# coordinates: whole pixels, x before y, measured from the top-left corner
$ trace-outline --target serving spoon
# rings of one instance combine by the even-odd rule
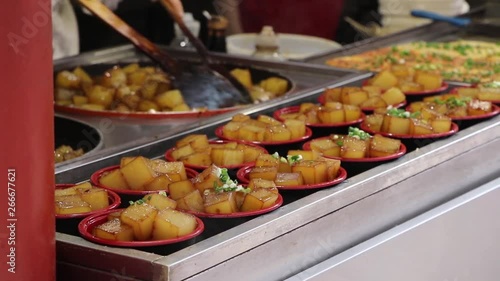
[[[207,59],[202,57],[203,64],[182,63],[171,57],[165,50],[161,49],[122,20],[107,7],[98,0],[78,0],[78,3],[130,41],[135,46],[159,65],[170,77],[175,88],[180,90],[186,103],[193,108],[201,108],[216,109],[252,103],[250,95],[244,86],[235,79],[228,79],[229,74],[223,75],[213,68],[209,66]]]

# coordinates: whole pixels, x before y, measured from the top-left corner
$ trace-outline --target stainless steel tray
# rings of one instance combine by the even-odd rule
[[[325,65],[326,61],[333,58],[357,54],[371,50],[398,44],[412,42],[421,40],[424,41],[451,41],[461,39],[465,39],[485,41],[494,41],[498,42],[500,38],[500,34],[497,27],[479,24],[472,28],[460,28],[444,22],[434,22],[429,24],[380,37],[375,37],[356,42],[345,46],[341,49],[327,52],[310,57],[302,61],[309,63]],[[463,16],[476,19],[490,18],[494,16],[498,17],[498,11],[500,8],[500,4],[496,3],[488,3]]]
[[[500,157],[488,153],[493,148],[498,148],[500,132],[500,116],[469,127],[448,138],[429,143],[416,143],[411,152],[400,159],[369,169],[362,169],[351,174],[347,181],[337,186],[317,191],[283,193],[286,202],[283,207],[271,213],[252,219],[224,220],[206,220],[206,233],[189,243],[144,250],[111,248],[90,243],[75,235],[57,233],[57,255],[61,280],[86,280],[90,274],[97,280],[186,280],[212,280],[217,277],[223,281],[235,276],[242,280],[279,280],[297,273],[352,245],[377,234],[397,223],[475,187],[477,183],[498,175]],[[157,141],[115,152],[95,161],[83,163],[66,170],[59,170],[56,174],[58,181],[74,182],[87,179],[89,175],[100,167],[116,164],[122,156],[134,153],[151,157],[161,157],[166,149],[172,146],[177,138],[194,132],[203,133],[213,137],[215,128],[228,121],[232,114],[225,114],[197,124],[188,126],[182,131],[161,134]],[[287,98],[255,106],[241,111],[246,114],[269,114],[279,108],[317,99],[325,86],[321,86],[301,92]],[[370,74],[366,74],[333,83],[329,86],[359,85]],[[474,164],[464,166],[463,159],[470,159]],[[466,170],[472,173],[465,178],[460,176]],[[440,178],[436,185],[431,184],[438,174]],[[337,233],[324,239],[324,234]],[[369,198],[377,198],[375,205]],[[357,205],[365,205],[359,208],[351,208]],[[376,205],[382,208],[377,212]],[[349,216],[344,215],[348,209]],[[346,227],[338,228],[336,224]]]
[[[76,167],[82,164],[99,161],[108,156],[135,148],[161,139],[170,135],[201,126],[211,122],[212,118],[171,118],[159,120],[151,120],[122,117],[112,117],[92,116],[62,113],[56,113],[62,117],[69,117],[86,123],[94,127],[103,134],[102,145],[97,149],[79,158],[61,163],[56,166],[56,174]],[[296,85],[287,96],[294,96],[306,91],[330,84],[339,79],[359,76],[361,72],[342,69],[335,69],[324,66],[309,65],[304,63],[288,62],[282,63],[270,61],[256,60],[246,57],[240,57],[218,54],[220,61],[237,66],[245,66],[270,71],[287,77]],[[148,58],[137,52],[131,44],[119,47],[87,53],[55,61],[54,66],[55,71],[73,68],[77,66],[137,62],[149,62]],[[180,50],[168,50],[173,56],[182,60],[197,62],[199,57],[194,53]],[[96,142],[98,137],[89,133],[87,141]],[[63,182],[71,179],[57,176],[57,182]],[[82,174],[81,179],[85,178],[88,174]],[[150,154],[141,149],[140,153]]]

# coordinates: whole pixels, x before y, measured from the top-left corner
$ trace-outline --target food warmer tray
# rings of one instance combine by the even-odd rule
[[[121,117],[109,117],[82,115],[56,112],[58,117],[78,121],[93,127],[93,131],[83,132],[86,137],[81,145],[93,147],[98,146],[98,149],[94,149],[80,157],[56,165],[56,171],[68,170],[83,163],[97,161],[103,157],[132,147],[136,147],[175,133],[183,131],[189,124],[195,127],[209,122],[210,118],[190,118],[144,119]],[[362,72],[352,70],[336,69],[324,66],[318,66],[292,62],[276,62],[252,59],[247,57],[239,57],[222,54],[214,54],[219,61],[226,62],[232,66],[250,67],[276,73],[289,78],[294,85],[288,95],[292,95],[328,84],[340,78],[355,77]],[[107,64],[139,62],[151,62],[148,58],[140,53],[131,45],[122,46],[86,53],[54,61],[54,72],[68,69],[72,69],[77,66],[85,66],[99,64]],[[199,62],[199,58],[194,52],[170,49],[169,54],[184,61]]]
[[[445,139],[427,143],[414,143],[418,146],[400,159],[349,174],[348,180],[336,186],[316,191],[300,191],[283,193],[285,204],[275,211],[252,219],[222,220],[205,220],[206,230],[199,238],[187,244],[166,246],[153,249],[127,249],[102,246],[86,241],[77,235],[60,232],[56,233],[58,276],[60,280],[88,280],[90,275],[95,280],[230,280],[280,280],[294,275],[338,253],[466,192],[500,175],[500,155],[490,152],[500,150],[500,116],[463,128],[458,133]],[[57,172],[57,182],[76,182],[88,179],[91,173],[102,167],[118,163],[120,157],[134,153],[150,157],[161,157],[166,149],[172,146],[177,139],[191,133],[204,133],[213,138],[215,129],[231,119],[230,114],[212,118],[209,122],[192,126],[181,132],[161,137],[158,141],[118,152],[98,161],[85,163],[71,169]],[[246,114],[270,114],[276,109],[301,103],[315,101],[323,90],[317,89],[300,93],[285,100],[275,100],[240,111]],[[367,75],[332,83],[331,87],[360,85]]]
[[[498,26],[479,23],[467,28],[460,28],[444,22],[432,22],[432,23],[399,32],[385,36],[379,37],[373,37],[344,46],[343,48],[327,52],[306,58],[302,61],[309,63],[324,65],[327,60],[338,57],[353,55],[372,50],[397,44],[407,43],[417,41],[438,41],[442,42],[463,39],[485,41],[493,41],[498,42],[500,35],[498,31]],[[500,3],[490,2],[469,12],[466,16],[475,19],[493,18],[500,19]]]

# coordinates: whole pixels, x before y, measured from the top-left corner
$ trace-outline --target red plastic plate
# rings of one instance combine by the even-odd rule
[[[340,167],[338,174],[336,178],[330,181],[325,182],[316,184],[301,185],[293,186],[277,186],[278,189],[283,190],[308,190],[326,188],[340,183],[344,181],[347,177],[347,173],[344,168]],[[237,177],[239,182],[245,184],[249,183],[248,175],[254,166],[248,166],[240,169],[237,173]]]
[[[457,124],[452,122],[451,126],[451,130],[447,132],[441,133],[422,135],[412,135],[396,134],[381,132],[377,132],[372,130],[364,123],[360,123],[360,128],[366,132],[372,134],[379,134],[387,137],[391,137],[401,139],[426,139],[443,138],[454,134],[458,132],[459,128]]]
[[[114,170],[119,169],[120,165],[114,165],[116,166],[112,166],[101,169],[97,171],[92,174],[90,179],[92,184],[98,187],[113,191],[120,195],[128,195],[143,196],[152,193],[158,193],[159,191],[160,190],[152,191],[141,191],[125,189],[114,189],[101,184],[99,181],[100,178],[104,173],[113,171]],[[188,178],[192,178],[199,174],[198,173],[198,172],[194,170],[189,168],[185,168]]]
[[[220,165],[217,166],[221,168],[234,169],[238,169],[244,166],[246,166],[254,164],[254,162],[246,162],[248,163],[244,163],[236,165],[228,165],[226,166]],[[203,170],[209,167],[207,166],[199,165],[195,165],[184,162],[185,167],[186,167],[197,170]],[[177,161],[179,160],[175,160],[172,156],[172,152],[177,148],[171,148],[166,151],[165,156],[166,160],[169,161]],[[242,143],[240,141],[220,140],[212,140],[214,141],[209,141],[210,144],[222,144],[230,142],[238,142]],[[254,144],[248,143],[243,143],[246,145],[254,147],[260,149],[264,154],[268,154],[268,151],[262,147],[259,146]]]
[[[216,214],[200,212],[186,211],[185,212],[192,214],[198,217],[207,218],[239,218],[246,217],[255,216],[263,214],[268,213],[275,210],[280,207],[283,203],[283,198],[280,193],[279,195],[278,193],[278,197],[275,203],[271,206],[267,208],[255,211],[242,212],[238,212],[229,214]]]
[[[336,157],[324,156],[322,157],[341,160],[343,162],[379,162],[391,160],[396,159],[404,155],[407,151],[406,146],[402,143],[401,142],[400,148],[398,152],[393,154],[381,157],[377,157],[357,158],[350,158]],[[302,148],[305,150],[311,150],[311,142],[315,140],[325,139],[329,139],[330,137],[326,136],[328,137],[323,137],[315,139],[312,140],[305,143],[304,143]]]
[[[339,127],[343,127],[350,126],[358,124],[362,122],[364,118],[364,113],[361,113],[361,118],[351,121],[347,122],[333,123],[306,123],[307,126],[313,128],[317,127],[318,128],[325,128],[332,127],[330,128]],[[284,114],[295,113],[299,112],[300,107],[298,106],[293,106],[289,107],[286,107],[278,110],[274,112],[273,117],[278,120],[280,121],[284,121],[286,119],[281,118],[281,115]]]
[[[303,137],[286,141],[274,142],[270,142],[262,141],[264,142],[254,141],[239,140],[227,138],[223,135],[223,126],[220,127],[218,127],[215,131],[216,136],[220,138],[220,139],[227,140],[238,141],[242,143],[247,143],[266,146],[273,146],[297,143],[309,139],[312,135],[312,131],[310,128],[306,127],[306,133]]]
[[[109,203],[108,207],[105,208],[100,210],[97,210],[85,213],[69,214],[56,214],[56,219],[67,219],[82,218],[96,214],[98,214],[109,210],[113,210],[120,206],[121,202],[121,199],[118,194],[110,190],[107,190]],[[55,188],[58,189],[63,189],[75,186],[75,184],[56,184]]]
[[[107,220],[107,215],[113,212],[122,210],[124,209],[119,209],[113,210],[87,217],[79,223],[78,228],[81,236],[87,240],[99,244],[116,247],[148,247],[172,244],[177,243],[191,239],[201,234],[204,229],[204,225],[202,221],[198,218],[196,218],[197,223],[197,227],[192,233],[179,237],[171,239],[161,240],[139,241],[121,241],[109,240],[96,237],[92,234],[93,228],[103,223]]]

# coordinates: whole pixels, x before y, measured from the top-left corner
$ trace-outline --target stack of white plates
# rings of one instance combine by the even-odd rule
[[[418,18],[414,17],[410,14],[412,10],[424,10],[433,12],[448,16],[454,16],[465,13],[469,10],[469,4],[464,0],[379,0],[379,11],[383,18],[382,23],[385,33],[390,32],[394,32],[410,28],[429,23],[431,22],[431,20]]]

